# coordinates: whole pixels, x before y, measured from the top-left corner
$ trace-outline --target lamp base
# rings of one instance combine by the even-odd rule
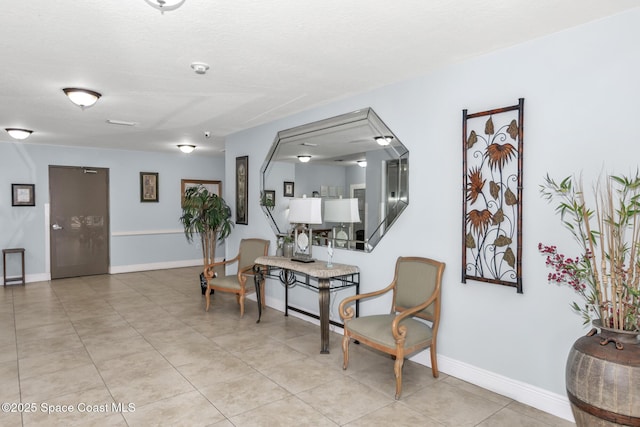
[[[297,258],[293,257],[295,258],[291,258],[291,261],[303,263],[312,263],[316,261],[315,259],[311,258]]]
[[[297,251],[291,259],[292,261],[304,263],[310,263],[315,262],[315,259],[313,258],[308,254],[298,252]]]
[[[350,240],[350,231],[349,227],[348,227],[343,224],[332,227],[332,235],[334,242],[335,247],[339,248],[343,248],[348,247]]]

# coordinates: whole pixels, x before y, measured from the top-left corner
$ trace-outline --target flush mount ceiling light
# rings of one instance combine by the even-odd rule
[[[363,168],[367,166],[367,161],[365,160],[360,160],[358,162],[357,160],[358,167],[359,165],[362,169]]]
[[[379,136],[375,138],[375,140],[378,144],[382,146],[386,146],[390,144],[393,139],[393,137],[391,136]]]
[[[83,109],[90,107],[95,104],[102,95],[95,91],[86,89],[78,88],[64,88],[63,91],[71,101],[75,104],[79,106]]]
[[[194,151],[196,147],[195,145],[187,144],[179,144],[178,147],[182,152],[188,154]]]
[[[203,75],[204,74],[208,71],[210,67],[208,64],[201,62],[192,62],[190,66],[194,71],[197,74]]]
[[[178,8],[184,4],[185,0],[145,0],[145,2],[155,9],[160,10],[163,15],[165,11],[172,11]]]
[[[311,157],[312,156],[306,155],[300,155],[298,156],[297,156],[299,161],[303,163],[306,163],[310,161]]]
[[[29,137],[33,132],[34,131],[20,128],[5,128],[6,132],[13,138],[17,140],[23,140]]]

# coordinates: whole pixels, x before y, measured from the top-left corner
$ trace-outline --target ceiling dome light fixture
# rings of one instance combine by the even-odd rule
[[[79,106],[83,109],[90,107],[95,104],[102,95],[95,91],[86,89],[78,88],[63,88],[62,90],[69,99],[75,104]]]
[[[188,154],[194,151],[196,147],[195,145],[187,144],[179,144],[178,147],[182,152]]]
[[[18,128],[5,128],[6,132],[14,139],[19,140],[23,140],[29,137],[33,132],[34,131],[26,129]]]
[[[365,168],[367,165],[367,161],[365,160],[360,160],[358,161],[357,162],[358,166],[362,167],[360,168]]]
[[[145,2],[155,9],[160,10],[163,15],[165,11],[172,11],[178,8],[184,4],[185,0],[145,0]]]
[[[300,155],[298,156],[297,156],[299,161],[303,163],[306,163],[310,161],[311,157],[312,156],[306,155]]]
[[[203,75],[208,71],[210,67],[208,64],[201,62],[194,62],[189,66],[193,69],[196,74]]]
[[[379,136],[374,138],[377,143],[382,146],[386,146],[390,144],[393,139],[393,137],[391,136]]]

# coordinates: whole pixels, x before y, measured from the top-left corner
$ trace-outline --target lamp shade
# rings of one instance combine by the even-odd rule
[[[322,224],[322,199],[318,198],[308,198],[305,197],[301,198],[294,198],[290,200],[288,220],[290,223],[307,224]]]
[[[325,222],[348,223],[356,223],[360,221],[358,206],[358,198],[349,198],[347,199],[329,199],[325,201],[324,218]]]

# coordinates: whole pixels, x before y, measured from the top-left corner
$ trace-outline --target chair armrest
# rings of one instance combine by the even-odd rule
[[[352,319],[354,316],[354,311],[352,307],[348,307],[346,306],[358,300],[372,297],[376,296],[381,295],[390,291],[395,287],[395,281],[389,285],[385,288],[375,291],[367,293],[361,294],[356,295],[348,297],[341,301],[339,305],[339,314],[343,321]]]
[[[224,266],[226,267],[226,265],[231,264],[238,261],[239,257],[237,255],[235,258],[218,262],[211,263],[204,266],[204,273],[207,280],[211,279],[213,278],[215,273],[214,271],[215,267]]]
[[[428,300],[421,304],[417,306],[406,309],[401,312],[397,314],[392,323],[392,333],[396,341],[402,338],[403,340],[406,333],[406,327],[400,326],[400,322],[404,319],[415,314],[416,313],[421,311],[430,305],[435,302],[438,297],[439,296],[434,293]]]
[[[253,268],[255,264],[253,264],[239,270],[237,273],[238,282],[240,283],[241,287],[244,287],[245,283],[247,279],[247,276],[254,276]]]

